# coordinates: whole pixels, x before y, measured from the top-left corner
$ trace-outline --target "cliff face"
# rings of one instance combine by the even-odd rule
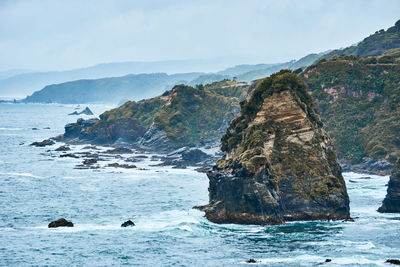
[[[259,82],[250,99],[241,104],[241,115],[231,123],[222,139],[222,150],[226,152],[225,156],[219,160],[213,170],[207,174],[210,180],[209,191],[210,203],[202,208],[209,220],[219,223],[272,224],[298,220],[333,220],[349,218],[349,200],[343,178],[329,137],[322,128],[322,124],[314,109],[312,100],[306,90],[306,85],[292,72],[285,70]]]
[[[389,162],[393,165],[400,156],[400,108],[400,53],[394,53],[390,56],[370,57],[363,58],[352,56],[343,56],[321,61],[307,68],[301,75],[308,86],[310,92],[316,100],[318,110],[325,125],[326,130],[334,141],[339,158],[352,164],[371,160]],[[393,166],[386,164],[388,170],[390,172]],[[377,168],[377,172],[386,170]]]
[[[377,210],[380,212],[385,212],[389,213],[400,212],[400,158],[399,158],[396,163],[393,169],[389,182],[387,191],[387,195],[383,201],[382,206]]]
[[[112,144],[116,142],[123,142],[138,146],[144,149],[162,151],[172,150],[184,146],[211,145],[218,145],[220,137],[224,133],[230,122],[239,112],[239,102],[247,93],[249,85],[232,81],[224,81],[208,85],[195,87],[179,85],[159,96],[154,98],[140,101],[129,101],[117,108],[107,111],[100,115],[100,120],[94,121],[80,121],[65,126],[66,131],[64,135],[64,140],[105,144]]]

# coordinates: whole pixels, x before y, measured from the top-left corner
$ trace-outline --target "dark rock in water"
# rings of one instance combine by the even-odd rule
[[[122,147],[118,147],[120,148],[117,148],[105,151],[105,153],[112,154],[130,154],[134,152],[130,149]]]
[[[42,129],[52,129],[49,127],[45,127]]]
[[[84,165],[91,165],[97,163],[97,160],[93,158],[89,159],[85,159],[83,162]]]
[[[72,222],[65,220],[67,219],[61,218],[57,220],[52,222],[48,225],[48,228],[65,227],[72,227],[74,226]]]
[[[135,223],[130,220],[127,221],[122,224],[121,223],[121,227],[124,227],[135,226]]]
[[[250,263],[256,263],[258,262],[254,259],[249,259],[245,262]]]
[[[386,260],[386,263],[390,263],[396,265],[400,265],[400,260],[396,259],[390,259]]]
[[[385,213],[389,213],[400,212],[400,158],[399,158],[396,163],[393,169],[388,185],[387,194],[384,200],[383,201],[382,206],[377,210],[380,212]]]
[[[75,154],[71,153],[67,153],[65,154],[61,154],[60,156],[61,158],[65,157],[78,158],[80,157]]]
[[[207,175],[209,179],[209,204],[201,208],[209,220],[218,223],[261,224],[277,224],[289,221],[320,220],[341,220],[350,218],[349,199],[346,188],[330,137],[322,128],[322,123],[315,110],[313,102],[303,81],[289,70],[284,70],[260,81],[254,90],[251,98],[243,103],[241,114],[230,125],[222,139],[222,149],[226,154]]]
[[[186,151],[182,153],[182,161],[189,165],[198,163],[203,161],[209,158],[209,156],[205,153],[202,151],[198,149],[191,149],[193,150]]]
[[[124,164],[115,163],[111,163],[106,166],[108,167],[123,168],[129,169],[136,168],[138,168],[134,165]]]
[[[57,151],[69,151],[70,149],[70,147],[64,145],[62,146],[61,146],[54,150]]]
[[[80,114],[87,115],[94,115],[92,111],[87,107],[82,111],[80,112],[74,111],[73,113],[67,114],[70,115],[82,115]]]
[[[31,146],[42,147],[43,147],[55,144],[55,142],[49,139],[46,139],[40,142],[34,142],[30,144]]]
[[[332,262],[332,260],[330,259],[326,259],[325,262],[327,263],[328,262]]]
[[[33,128],[31,129],[33,130],[39,130],[39,129],[35,127]]]

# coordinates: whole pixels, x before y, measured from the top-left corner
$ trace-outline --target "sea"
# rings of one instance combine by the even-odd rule
[[[400,214],[381,214],[376,211],[385,197],[389,177],[358,173],[344,173],[350,199],[351,215],[355,222],[334,221],[294,222],[276,226],[214,224],[206,219],[203,212],[193,209],[194,205],[202,205],[208,203],[208,180],[206,174],[197,172],[193,169],[174,169],[167,167],[154,167],[149,159],[136,163],[137,169],[106,168],[92,169],[76,169],[83,159],[59,158],[60,152],[54,152],[60,143],[46,147],[35,147],[28,144],[63,133],[65,124],[76,121],[78,117],[67,115],[76,110],[82,110],[85,106],[53,104],[12,104],[2,103],[0,107],[0,266],[249,266],[387,266],[386,259],[400,259]],[[71,228],[47,228],[48,223],[62,217],[73,222],[75,226]],[[96,116],[113,106],[89,105]],[[120,228],[121,223],[130,219],[136,223],[134,227]],[[81,151],[83,146],[72,146],[73,151]],[[100,162],[101,166],[119,159],[110,159],[110,162]],[[250,259],[254,259],[257,263],[246,263]]]

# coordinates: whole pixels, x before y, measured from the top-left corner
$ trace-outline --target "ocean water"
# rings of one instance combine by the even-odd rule
[[[351,215],[356,222],[297,222],[276,226],[217,225],[206,220],[201,212],[191,208],[195,205],[206,204],[208,199],[208,180],[205,174],[198,173],[191,169],[180,170],[163,167],[149,167],[153,162],[146,161],[135,163],[140,169],[125,170],[112,168],[88,169],[74,169],[83,159],[60,158],[59,153],[52,151],[61,144],[43,148],[31,147],[30,143],[62,133],[64,124],[77,120],[77,116],[68,116],[75,106],[67,105],[12,104],[0,104],[0,266],[104,266],[117,265],[160,266],[234,266],[249,265],[245,261],[253,257],[262,266],[340,266],[386,266],[385,261],[389,258],[400,258],[400,214],[381,214],[376,211],[384,197],[389,177],[352,173],[344,173],[351,202]],[[47,223],[62,216],[76,224],[73,228],[47,229]],[[133,220],[137,226],[129,228],[121,228],[120,224],[129,219]],[[111,107],[90,105],[96,115]],[[326,258],[332,259],[331,263],[324,263]],[[82,146],[75,146],[75,150],[80,150]],[[111,162],[99,162],[104,165]]]

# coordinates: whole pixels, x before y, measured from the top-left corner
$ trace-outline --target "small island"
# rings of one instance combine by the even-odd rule
[[[259,81],[249,100],[241,102],[241,114],[231,123],[222,139],[222,150],[227,154],[218,160],[212,171],[208,172],[209,182],[209,204],[201,207],[209,220],[218,223],[258,224],[262,225],[283,223],[287,221],[316,220],[343,220],[350,219],[349,208],[349,199],[343,177],[329,135],[323,130],[321,121],[315,110],[313,101],[307,90],[306,84],[295,74],[288,70],[283,70]]]

